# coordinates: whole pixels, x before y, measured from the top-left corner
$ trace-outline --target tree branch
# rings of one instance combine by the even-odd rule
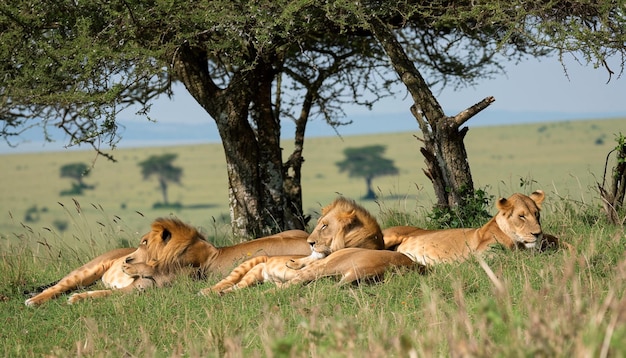
[[[445,117],[445,113],[431,91],[429,87],[424,79],[413,63],[408,57],[402,46],[398,41],[393,33],[386,24],[376,17],[369,18],[370,27],[376,38],[381,44],[389,58],[394,69],[411,94],[414,102],[425,115],[428,122],[433,126],[433,122]]]
[[[478,113],[489,106],[489,105],[495,101],[495,98],[492,96],[490,96],[477,103],[461,112],[452,118],[452,120],[456,126],[458,128]]]

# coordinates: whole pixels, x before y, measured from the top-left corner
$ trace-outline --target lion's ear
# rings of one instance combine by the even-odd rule
[[[499,198],[495,206],[501,211],[506,211],[511,208],[511,203],[505,198]]]
[[[545,195],[543,191],[541,190],[537,190],[531,194],[530,197],[535,203],[539,209],[540,207],[541,209],[541,205],[545,198]]]
[[[161,234],[161,239],[162,237],[163,242],[167,243],[171,238],[172,236],[171,232],[168,229],[164,228]]]
[[[349,223],[352,223],[353,219],[354,221],[356,217],[356,210],[352,209],[354,210],[352,210],[348,212],[342,213],[342,220],[344,220]]]

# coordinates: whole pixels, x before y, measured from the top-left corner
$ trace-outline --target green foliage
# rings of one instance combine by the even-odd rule
[[[616,147],[613,149],[618,153],[617,158],[617,164],[621,164],[626,163],[626,136],[625,136],[620,132],[620,133],[615,135],[615,140],[617,143]]]
[[[393,163],[393,160],[382,157],[387,147],[383,145],[372,145],[370,146],[355,148],[345,148],[344,153],[346,158],[342,161],[335,163],[339,168],[340,172],[348,172],[349,176],[354,177],[375,178],[373,177],[388,175],[394,175],[398,173],[398,170]]]
[[[141,167],[141,172],[144,180],[156,175],[163,197],[163,202],[162,206],[156,206],[158,207],[169,206],[167,191],[169,183],[173,183],[180,184],[183,172],[182,168],[173,165],[173,161],[178,157],[178,154],[172,153],[168,153],[160,155],[154,155],[137,164]]]
[[[487,193],[488,188],[474,190],[473,195],[466,195],[464,198],[464,205],[452,208],[444,208],[435,206],[432,210],[432,212],[427,215],[429,220],[429,227],[434,228],[457,228],[478,227],[484,225],[492,216],[489,211],[493,208],[494,196]]]
[[[103,142],[115,147],[120,138],[116,119],[120,112],[135,105],[139,114],[148,114],[153,99],[163,94],[170,94],[172,78],[180,79],[174,59],[184,45],[189,45],[205,53],[208,70],[203,75],[225,88],[234,71],[254,71],[259,63],[266,62],[285,73],[297,83],[314,82],[320,69],[330,62],[335,63],[326,69],[339,75],[327,84],[316,84],[315,94],[324,93],[318,113],[342,113],[331,104],[335,98],[371,106],[371,102],[361,100],[364,90],[378,96],[395,78],[390,72],[379,47],[368,33],[368,19],[377,16],[396,28],[410,55],[432,81],[445,85],[452,81],[467,85],[501,70],[503,59],[515,61],[530,56],[542,57],[557,51],[560,59],[571,52],[580,60],[613,70],[610,60],[624,55],[624,32],[615,30],[625,27],[623,10],[613,2],[530,2],[511,7],[509,2],[494,0],[483,2],[459,1],[452,6],[447,2],[378,2],[373,6],[342,0],[318,3],[305,0],[240,1],[216,0],[194,4],[193,13],[185,1],[154,1],[148,5],[138,2],[116,3],[67,2],[51,0],[16,0],[0,4],[0,58],[7,59],[2,65],[3,95],[10,99],[0,110],[0,116],[7,126],[1,126],[3,135],[14,136],[35,121],[43,121],[44,126],[59,125],[69,136],[71,144],[85,142],[97,148]],[[322,53],[329,53],[342,59],[337,63]],[[623,69],[623,61],[614,66]],[[370,79],[380,78],[378,85]]]
[[[24,221],[27,223],[32,223],[36,222],[40,220],[39,210],[36,205],[29,207],[26,211],[24,215]]]
[[[160,181],[162,177],[164,181],[179,183],[182,175],[182,169],[173,165],[172,163],[178,156],[178,154],[172,153],[168,153],[161,155],[153,155],[138,164],[141,168],[142,175],[145,180],[152,176],[158,176]]]
[[[53,223],[52,223],[56,230],[60,231],[58,232],[63,232],[67,230],[69,226],[69,222],[65,220],[61,220],[57,219],[58,220],[54,220]]]
[[[372,180],[377,177],[392,175],[396,175],[399,171],[393,161],[382,156],[386,150],[386,146],[382,145],[372,145],[368,146],[355,148],[346,148],[344,151],[345,159],[336,163],[340,172],[348,172],[350,177],[361,177],[366,180],[367,190],[367,194],[363,197],[366,199],[374,199],[376,196],[372,188]]]
[[[67,196],[82,195],[84,191],[88,189],[90,190],[95,188],[95,186],[84,183],[83,179],[89,175],[91,171],[91,167],[84,163],[72,163],[64,165],[60,168],[60,177],[73,179],[76,183],[72,183],[72,189],[68,190],[61,191],[60,196]]]
[[[65,178],[65,177],[73,179],[81,183],[83,178],[89,176],[90,172],[90,166],[84,163],[71,163],[64,165],[60,168],[60,174],[61,178]]]

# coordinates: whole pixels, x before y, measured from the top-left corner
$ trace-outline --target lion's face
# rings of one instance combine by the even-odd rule
[[[496,221],[501,230],[506,233],[509,237],[519,245],[528,248],[534,248],[542,238],[542,230],[540,222],[540,208],[545,196],[542,190],[537,190],[529,196],[519,194],[515,194],[507,199],[502,198],[497,203],[497,207],[499,211],[496,217]]]
[[[125,262],[129,264],[136,263],[156,263],[156,259],[150,257],[148,250],[148,240],[142,238],[142,240],[136,251],[126,257]]]
[[[206,240],[196,229],[175,219],[165,218],[161,218],[156,220],[152,225],[152,230],[142,237],[140,244],[137,250],[127,257],[126,261],[130,263],[137,263],[141,262],[151,264],[157,264],[161,267],[184,266],[198,266],[203,262],[199,262],[197,251],[192,248]]]
[[[364,209],[351,200],[343,198],[338,198],[328,206],[324,208],[316,226],[309,236],[307,240],[311,246],[313,253],[320,256],[325,256],[333,252],[346,247],[359,247],[373,249],[380,249],[384,248],[384,244],[382,240],[382,233],[378,224],[374,218]]]

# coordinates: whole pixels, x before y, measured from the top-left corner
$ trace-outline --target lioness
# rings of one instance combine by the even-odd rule
[[[375,218],[365,209],[350,199],[339,197],[330,204],[322,209],[322,214],[316,226],[307,239],[311,246],[312,253],[308,257],[295,258],[287,262],[287,266],[293,269],[300,269],[312,262],[325,257],[331,253],[340,249],[353,247],[378,250],[384,248],[383,236],[379,225]]]
[[[150,283],[146,279],[126,275],[122,268],[124,263],[139,262],[149,263],[154,261],[164,268],[171,268],[191,266],[197,268],[203,272],[228,273],[232,267],[244,259],[259,255],[307,255],[312,251],[306,239],[309,233],[299,230],[290,230],[271,236],[245,242],[227,247],[217,248],[207,241],[204,236],[191,226],[172,218],[161,218],[154,221],[151,231],[142,238],[141,245],[145,246],[145,257],[134,259],[135,248],[116,249],[99,256],[71,272],[57,283],[25,301],[26,305],[33,306],[39,305],[68,291],[87,286],[101,279],[106,287],[112,289],[123,289],[127,286],[126,292]],[[97,297],[110,294],[109,289],[93,296]],[[80,299],[81,295],[74,299],[70,298],[70,302]]]
[[[493,244],[500,244],[510,249],[518,248],[533,248],[539,245],[543,235],[540,220],[540,209],[545,196],[543,191],[537,190],[529,196],[517,193],[512,195],[507,199],[503,198],[499,199],[496,204],[499,211],[487,224],[480,228],[451,229],[437,230],[426,230],[414,227],[406,226],[391,227],[383,231],[386,248],[392,248],[409,256],[419,263],[427,266],[443,262],[458,261],[466,259],[473,253],[479,253],[485,251]]]
[[[338,285],[364,280],[382,280],[384,273],[392,267],[413,267],[417,265],[411,258],[399,252],[386,250],[373,250],[358,248],[345,248],[332,253],[325,258],[311,262],[305,267],[300,270],[294,270],[287,267],[286,263],[295,258],[291,256],[260,256],[247,260],[232,271],[227,277],[210,288],[203,289],[200,294],[207,295],[211,293],[223,294],[237,289],[241,289],[258,283],[273,282],[279,287],[308,282],[322,277],[333,276],[342,276]]]

